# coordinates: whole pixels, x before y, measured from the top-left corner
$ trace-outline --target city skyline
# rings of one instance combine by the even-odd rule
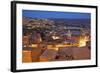
[[[23,10],[23,18],[22,16],[23,22],[22,20],[23,27],[23,31],[22,42],[23,40],[22,60],[23,63],[36,62],[41,62],[58,61],[63,61],[78,60],[82,60],[91,59],[91,37],[90,33],[91,33],[90,29],[91,24],[90,19],[91,15],[89,13],[85,13],[67,12],[63,12],[45,11],[41,11],[27,10]]]

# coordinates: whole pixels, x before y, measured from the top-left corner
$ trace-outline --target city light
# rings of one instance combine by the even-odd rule
[[[29,19],[27,22],[29,21],[30,22],[25,25],[22,26],[24,26],[23,31],[23,44],[22,42],[23,46],[23,52],[22,50],[23,55],[22,59],[23,63],[30,62],[40,62],[55,61],[72,60],[86,59],[90,59],[90,42],[91,44],[90,39],[90,29],[87,25],[87,28],[83,27],[79,26],[81,27],[77,26],[80,24],[70,24],[68,25],[66,21],[68,19],[60,19],[62,20],[56,19],[35,19],[35,18],[33,19]],[[72,20],[74,19],[70,20],[72,22],[75,20]],[[83,55],[84,52],[87,55]],[[24,20],[25,19],[26,21],[26,18],[22,19]],[[30,21],[31,20],[31,23]],[[86,51],[83,51],[84,50]]]
[[[57,36],[53,36],[51,37],[55,40],[59,39],[61,38]]]

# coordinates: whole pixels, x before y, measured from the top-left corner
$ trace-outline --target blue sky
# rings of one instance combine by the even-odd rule
[[[89,13],[81,13],[77,12],[79,13],[75,12],[63,12],[49,11],[43,11],[29,10],[23,10],[22,13],[22,15],[26,17],[39,18],[60,18],[73,19],[90,19],[91,18],[91,14]]]

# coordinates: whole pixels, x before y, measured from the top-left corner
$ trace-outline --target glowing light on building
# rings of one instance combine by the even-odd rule
[[[33,44],[29,47],[34,47],[32,48],[39,46],[37,44]]]
[[[87,46],[86,45],[86,41],[83,39],[82,38],[79,42],[79,47]]]
[[[57,51],[59,50],[58,46],[57,48],[56,45],[47,45],[48,50],[49,49],[53,49]]]
[[[55,40],[59,39],[61,38],[57,36],[53,36],[51,37]]]
[[[81,36],[79,40],[79,46],[77,47],[82,47],[86,46],[86,42],[90,40],[89,39],[88,36],[84,36],[84,37]]]

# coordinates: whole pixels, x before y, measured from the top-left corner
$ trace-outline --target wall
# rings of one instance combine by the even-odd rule
[[[0,73],[11,73],[10,70],[10,52],[11,54],[10,49],[10,1],[12,0],[1,0],[0,3]],[[41,71],[35,72],[34,73],[52,73],[52,72],[55,73],[98,73],[100,72],[100,68],[99,70],[100,67],[97,68],[91,68],[77,69],[73,69],[59,70],[45,71]],[[41,1],[48,2],[60,3],[71,4],[69,3],[74,4],[79,4],[94,5],[98,5],[100,8],[100,2],[99,2],[100,0],[32,0],[34,1],[38,1],[43,2]],[[100,34],[97,36],[100,37]],[[100,19],[99,16],[98,19]],[[100,39],[100,38],[98,39],[99,41]],[[100,49],[97,50],[100,51]],[[34,72],[32,72],[29,73],[33,73]],[[98,27],[100,26],[99,24]],[[100,10],[99,11],[100,13]],[[100,32],[100,29],[99,30]],[[100,53],[99,54],[100,56]],[[100,58],[99,59],[100,61]]]

